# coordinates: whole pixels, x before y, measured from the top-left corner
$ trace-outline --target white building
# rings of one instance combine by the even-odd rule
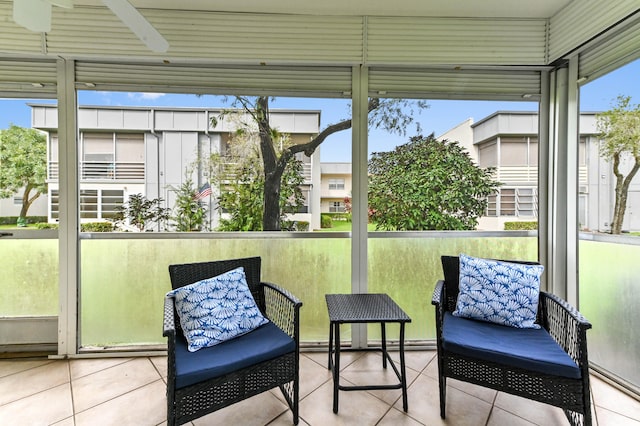
[[[496,178],[502,185],[495,196],[491,197],[486,216],[479,220],[479,229],[492,230],[503,230],[505,221],[538,221],[538,114],[534,112],[499,111],[474,123],[472,119],[467,120],[437,138],[460,141],[480,167],[496,167]],[[613,211],[615,188],[611,165],[600,157],[598,132],[596,126],[596,113],[586,112],[580,115],[579,127],[580,133],[578,159],[578,205],[579,223],[582,230],[608,232]],[[623,229],[627,231],[640,231],[640,180],[636,179],[630,187]]]
[[[196,165],[198,158],[204,158],[216,152],[224,155],[232,132],[238,127],[235,120],[218,120],[212,126],[211,118],[220,114],[223,110],[214,108],[136,107],[80,106],[78,110],[79,145],[80,215],[82,222],[99,221],[113,217],[116,207],[126,201],[131,194],[142,194],[149,199],[162,198],[168,208],[174,206],[176,195],[172,188],[176,188],[190,177],[197,188],[211,180],[206,171]],[[48,104],[32,104],[32,127],[48,132],[48,157],[49,199],[47,215],[54,223],[58,218],[59,195],[58,178],[58,121],[57,106]],[[293,141],[307,141],[319,132],[320,110],[270,110],[272,127],[289,135]],[[303,194],[306,201],[302,211],[290,217],[291,220],[309,222],[311,229],[320,228],[320,213],[319,196],[312,193],[320,187],[319,149],[311,158],[300,154],[296,157],[303,162],[304,174]],[[208,206],[211,230],[217,226],[219,218],[215,192],[204,200]]]

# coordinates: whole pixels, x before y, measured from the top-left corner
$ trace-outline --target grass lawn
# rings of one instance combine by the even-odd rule
[[[12,230],[10,229],[16,230],[20,230],[31,229],[36,230],[36,224],[31,224],[31,223],[24,227],[19,227],[15,224],[8,224],[0,225],[0,230]]]
[[[322,228],[319,232],[350,232],[352,229],[352,222],[344,220],[336,221],[335,220],[332,222],[333,226],[332,228]],[[375,224],[370,224],[366,227],[368,227],[368,231],[375,231]]]

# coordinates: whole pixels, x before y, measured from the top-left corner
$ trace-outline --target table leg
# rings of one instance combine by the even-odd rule
[[[381,334],[382,342],[383,364],[383,368],[387,369],[387,357],[386,336],[386,324],[383,322],[381,322]]]
[[[403,399],[403,409],[406,413],[408,409],[407,384],[406,376],[405,359],[404,345],[405,331],[405,324],[400,322],[400,360],[401,376],[401,380]]]
[[[330,322],[329,346],[328,355],[328,369],[331,370],[333,362],[332,363],[333,347],[333,330],[334,324]]]
[[[338,414],[338,407],[339,385],[340,361],[340,324],[335,322],[334,326],[335,328],[334,332],[335,344],[335,354],[333,370],[334,393],[333,398],[333,412]]]

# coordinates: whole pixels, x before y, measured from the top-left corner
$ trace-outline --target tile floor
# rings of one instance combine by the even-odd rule
[[[61,426],[86,425],[166,425],[165,397],[166,357],[141,357],[134,358],[78,359],[73,360],[13,359],[0,361],[0,425],[57,425]],[[406,357],[409,388],[409,412],[402,412],[401,390],[340,392],[340,409],[336,416],[332,411],[332,379],[326,367],[327,357],[325,352],[306,352],[301,355],[301,380],[300,425],[306,425],[457,425],[517,426],[522,425],[568,425],[560,409],[449,379],[446,422],[439,418],[437,370],[434,351],[408,351]],[[277,390],[257,396],[194,421],[192,425],[291,425],[292,416]],[[595,376],[592,380],[592,394],[595,405],[595,424],[602,426],[640,425],[640,402],[616,391]],[[357,385],[394,379],[392,369],[382,370],[380,355],[374,352],[345,352],[341,356],[342,379]]]

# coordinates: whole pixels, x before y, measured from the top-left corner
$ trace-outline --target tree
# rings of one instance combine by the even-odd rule
[[[247,133],[243,131],[230,141],[230,154],[221,160],[226,162],[223,178],[224,182],[219,201],[220,208],[229,213],[230,217],[221,219],[219,230],[224,231],[263,231],[264,172],[259,150],[247,148],[252,146]],[[304,180],[302,173],[302,162],[293,158],[286,167],[281,180],[281,189],[279,197],[279,219],[281,224],[285,224],[284,229],[291,229],[293,224],[285,222],[285,216],[289,213],[295,213],[304,202],[300,187]],[[282,147],[289,145],[286,135],[274,135],[274,139],[282,139]]]
[[[47,153],[46,136],[37,130],[11,125],[8,129],[0,131],[0,198],[8,198],[22,190],[22,205],[17,223],[26,223],[26,219],[29,208],[40,195],[47,193]]]
[[[376,224],[376,229],[389,230],[473,230],[477,225],[477,220],[484,212],[487,206],[487,197],[495,192],[499,184],[492,179],[493,168],[483,169],[476,166],[466,151],[457,142],[436,140],[433,135],[426,137],[420,136],[412,137],[408,143],[398,146],[391,152],[373,153],[369,163],[369,206],[372,221]]]
[[[332,134],[351,128],[352,120],[346,119],[334,124],[329,125],[318,133],[314,138],[305,143],[291,145],[278,152],[273,136],[277,134],[277,129],[272,128],[269,117],[269,108],[270,98],[266,96],[252,97],[237,96],[232,106],[239,107],[249,116],[257,127],[264,177],[262,230],[281,230],[282,213],[280,207],[282,178],[288,164],[295,158],[295,154],[300,153],[310,156],[314,153],[315,149]],[[404,135],[409,124],[414,123],[413,116],[413,107],[426,108],[427,104],[423,101],[411,101],[399,99],[387,99],[371,98],[368,103],[369,121],[370,127],[383,129],[399,134]],[[219,117],[213,117],[211,123],[215,126]],[[225,111],[222,116],[229,114]]]
[[[176,231],[181,232],[188,232],[204,230],[207,209],[202,205],[196,197],[196,189],[191,179],[187,178],[178,188],[170,187],[170,189],[176,193],[176,204],[174,210],[174,214],[170,217],[175,223]]]
[[[159,225],[166,222],[170,216],[170,209],[161,207],[163,200],[160,198],[149,200],[141,194],[134,194],[129,196],[128,202],[116,208],[116,214],[115,223],[121,225],[127,222],[141,232],[148,230],[155,224]]]
[[[602,141],[600,145],[600,156],[611,162],[616,182],[615,187],[615,199],[613,215],[611,222],[611,234],[621,234],[622,226],[626,209],[629,186],[640,168],[640,104],[632,105],[630,96],[618,96],[616,105],[610,110],[597,115],[597,125]],[[624,172],[625,168],[627,172],[626,177]]]

